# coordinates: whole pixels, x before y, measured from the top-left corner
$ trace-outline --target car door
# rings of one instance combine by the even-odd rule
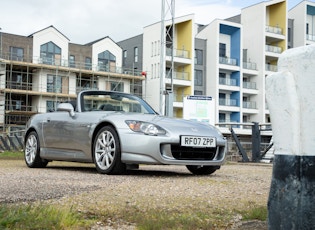
[[[68,112],[56,112],[52,113],[48,113],[46,118],[43,122],[43,135],[44,143],[46,150],[46,154],[51,155],[58,156],[58,159],[72,159],[74,160],[79,159],[91,158],[90,154],[88,154],[90,150],[90,144],[89,137],[90,129],[91,125],[89,119],[82,120],[83,117],[81,113],[76,113],[75,116],[70,116]]]

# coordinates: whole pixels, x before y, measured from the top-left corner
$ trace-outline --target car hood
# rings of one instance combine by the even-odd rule
[[[223,138],[222,134],[218,130],[218,129],[208,123],[189,120],[168,117],[159,115],[145,114],[121,114],[121,119],[128,120],[135,120],[147,122],[157,125],[171,133],[177,133],[181,135],[214,135]],[[115,113],[117,119],[118,117],[118,113]]]
[[[185,133],[195,134],[199,134],[203,133],[212,132],[218,133],[218,130],[214,127],[207,123],[182,119],[166,117],[162,116],[157,116],[153,118],[151,122],[167,130],[177,131],[183,132],[185,129]]]

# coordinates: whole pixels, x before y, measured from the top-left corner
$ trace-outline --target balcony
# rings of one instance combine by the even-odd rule
[[[270,52],[280,54],[282,53],[282,48],[277,46],[267,45],[265,47],[265,51],[268,52]]]
[[[236,86],[237,86],[237,81],[234,79],[219,78],[219,84],[221,85]]]
[[[6,60],[24,62],[24,63],[43,64],[53,66],[60,68],[60,67],[64,67],[68,69],[69,67],[74,69],[85,70],[104,72],[116,73],[119,74],[126,74],[136,76],[142,76],[141,71],[136,71],[132,69],[125,69],[121,67],[115,66],[107,66],[96,64],[94,64],[86,62],[70,61],[67,59],[62,59],[52,58],[33,56],[29,56],[22,54],[18,56],[16,54],[9,52],[3,52],[1,56],[2,59]]]
[[[257,64],[255,63],[247,62],[243,62],[243,68],[246,69],[253,70],[257,70]]]
[[[189,78],[189,73],[187,72],[174,72],[174,79],[179,80],[183,80],[187,81],[191,80]],[[171,79],[171,73],[166,76],[167,79]]]
[[[190,96],[190,95],[179,93],[175,93],[174,96],[173,100],[174,98],[174,102],[183,102],[183,101],[186,96]]]
[[[224,57],[219,57],[219,63],[222,64],[237,66],[237,59],[230,58]]]
[[[271,33],[282,35],[283,35],[282,30],[281,28],[277,27],[270,26],[266,26],[265,31]]]
[[[311,41],[315,41],[315,35],[310,34],[306,34],[306,40]]]
[[[173,49],[173,56],[176,57],[189,59],[189,51],[187,50],[181,49],[183,50]],[[166,51],[166,56],[172,56],[172,50],[171,48],[167,48]]]
[[[243,101],[243,108],[250,109],[257,109],[256,102],[252,101]]]
[[[234,107],[239,106],[236,104],[238,104],[236,99],[228,99],[220,98],[219,101],[219,105],[226,106],[236,106]]]
[[[265,70],[268,71],[277,72],[278,69],[276,65],[266,64],[265,66]]]
[[[256,90],[257,89],[256,84],[256,82],[243,82],[243,88],[248,89],[252,89]]]

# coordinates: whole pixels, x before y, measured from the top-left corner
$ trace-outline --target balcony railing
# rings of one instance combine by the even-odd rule
[[[54,58],[40,57],[23,55],[19,55],[12,53],[7,53],[3,52],[0,58],[1,59],[12,61],[16,61],[28,63],[43,64],[54,66],[63,67],[68,67],[83,70],[88,70],[102,72],[108,72],[113,73],[126,74],[136,76],[142,76],[142,71],[136,71],[131,69],[119,67],[117,66],[106,66],[98,64],[85,63],[85,62],[70,61],[67,59],[56,59],[58,58],[52,59]]]
[[[280,47],[268,45],[265,46],[265,51],[269,52],[278,53],[280,54],[282,52],[282,48]]]
[[[253,70],[257,70],[257,64],[255,63],[247,62],[243,62],[243,68]]]
[[[256,106],[256,102],[252,101],[247,102],[249,101],[243,101],[243,108],[252,109],[256,109],[257,107]]]
[[[306,39],[309,41],[315,41],[315,35],[310,34],[306,34]]]
[[[230,123],[239,123],[238,121],[229,119],[221,119],[220,118],[219,123],[223,123],[218,125],[220,126],[218,127],[225,128],[223,127],[230,128],[228,127],[237,128],[240,126],[234,124],[232,125],[229,124]],[[227,124],[223,124],[226,123],[227,123]]]
[[[277,72],[278,68],[276,65],[266,64],[265,67],[266,71],[268,71]]]
[[[176,102],[183,102],[183,101],[186,96],[190,96],[190,94],[185,94],[177,93],[179,94],[174,93],[173,97],[173,101]]]
[[[174,50],[173,56],[175,57],[184,58],[189,58],[189,51],[182,49],[183,50],[175,49]],[[172,54],[172,50],[171,48],[167,48],[166,51],[166,56],[171,56]]]
[[[257,89],[256,84],[256,82],[243,82],[243,88],[248,89]]]
[[[221,85],[236,86],[237,86],[237,82],[236,79],[229,79],[223,78],[219,78],[219,84]]]
[[[180,80],[184,80],[188,81],[189,79],[189,73],[187,72],[175,72],[174,77],[174,79]],[[171,73],[170,73],[166,76],[169,80],[171,77]]]
[[[220,98],[219,101],[219,105],[226,106],[238,106],[237,104],[237,100],[235,99],[226,99]]]
[[[266,26],[266,32],[268,32],[282,35],[283,33],[282,34],[282,29],[278,27],[268,26]]]
[[[231,65],[236,66],[237,64],[237,59],[230,58],[224,57],[219,57],[219,63],[222,64]]]

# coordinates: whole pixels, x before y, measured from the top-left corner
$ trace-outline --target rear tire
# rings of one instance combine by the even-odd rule
[[[212,174],[221,167],[219,166],[199,166],[191,165],[187,165],[186,168],[192,173],[196,175],[208,175]]]
[[[125,173],[126,169],[126,164],[121,162],[121,153],[120,144],[117,132],[115,130],[112,126],[105,126],[99,130],[95,138],[93,146],[93,158],[97,171],[102,174],[121,174]]]
[[[25,142],[24,158],[27,166],[31,168],[43,168],[47,166],[48,162],[48,161],[41,158],[40,155],[40,144],[38,136],[36,132],[34,130],[27,135]]]

